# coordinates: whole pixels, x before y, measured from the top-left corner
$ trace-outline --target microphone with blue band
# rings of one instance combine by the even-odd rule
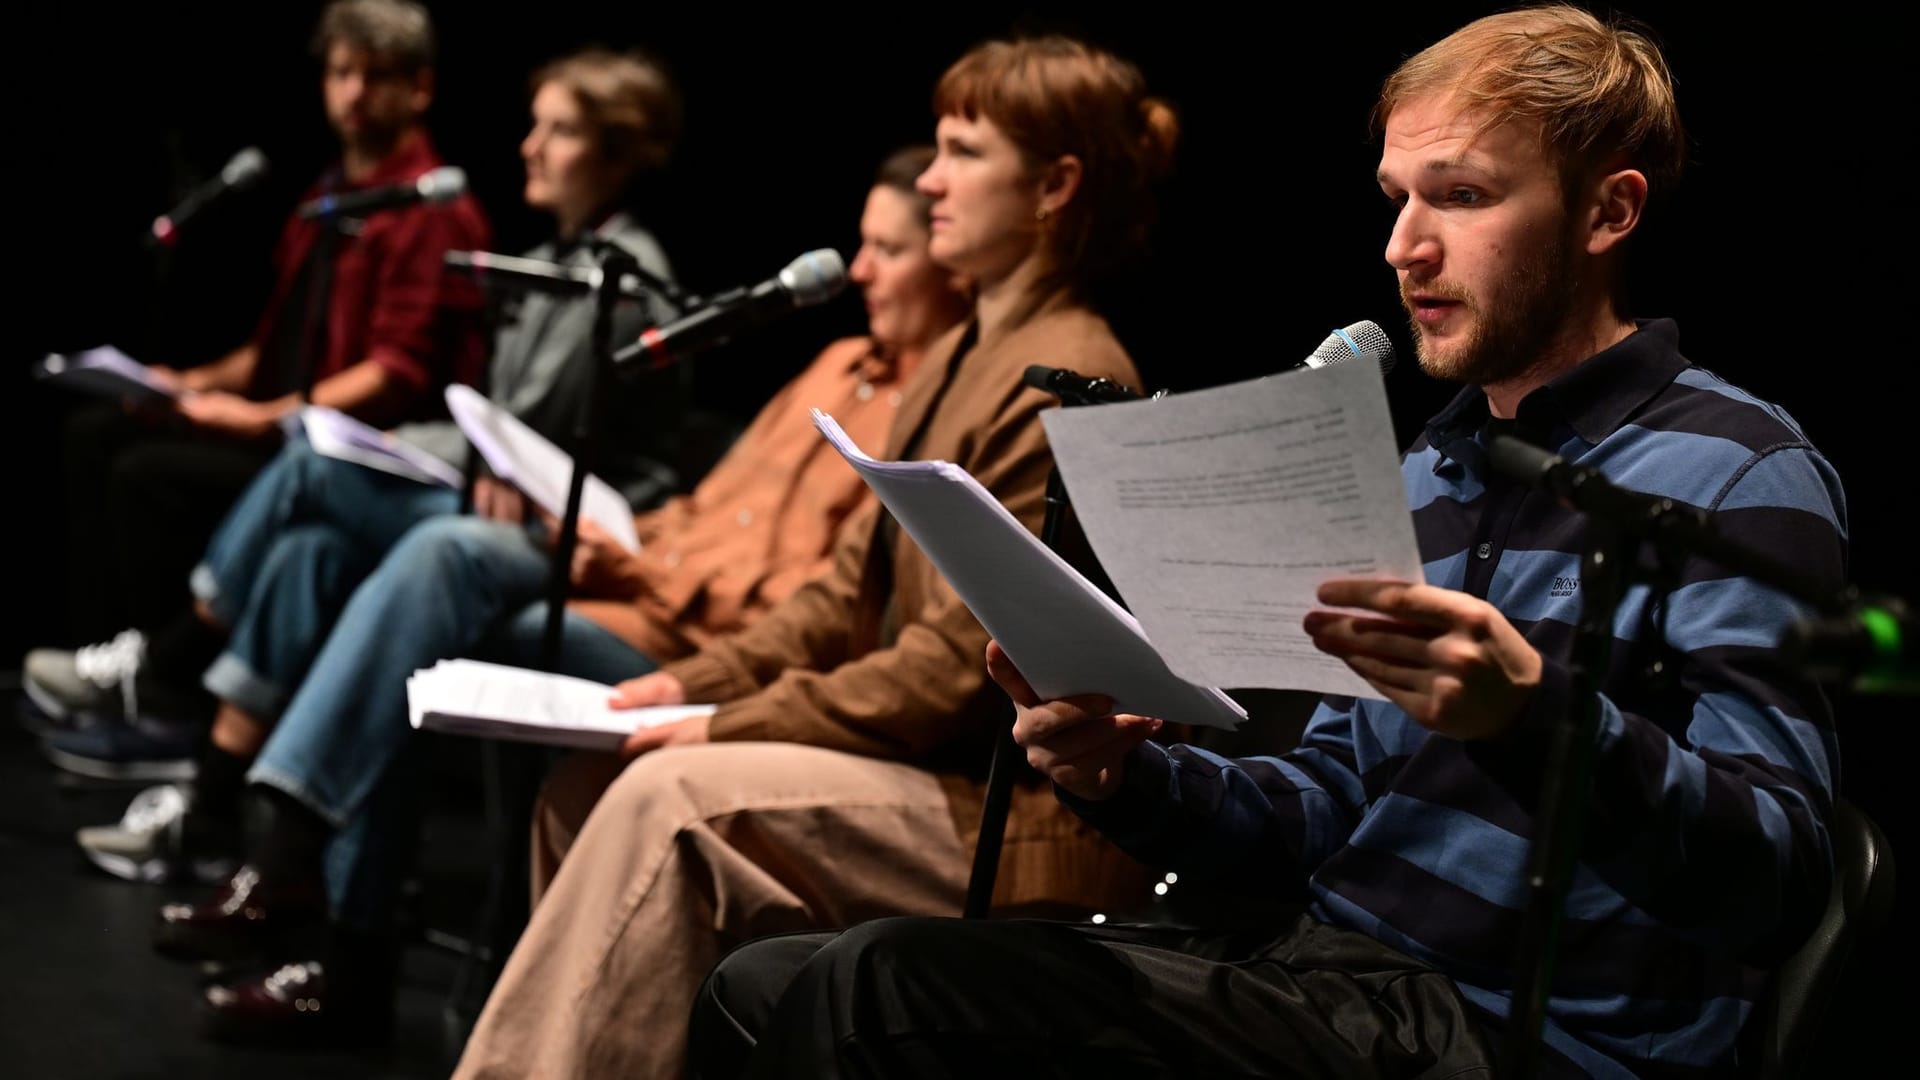
[[[324,220],[350,216],[356,217],[422,202],[441,203],[452,201],[467,191],[467,177],[459,167],[445,166],[429,171],[410,181],[322,195],[301,205],[296,212],[302,220]]]

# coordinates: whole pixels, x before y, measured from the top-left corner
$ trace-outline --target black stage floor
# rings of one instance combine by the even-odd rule
[[[72,838],[76,827],[114,822],[142,785],[92,781],[62,773],[43,760],[37,741],[15,722],[17,678],[9,678],[0,695],[0,948],[0,1076],[15,1078],[176,1078],[265,1077],[277,1080],[330,1077],[399,1078],[442,1077],[450,1073],[458,1043],[446,1004],[464,965],[459,953],[428,943],[428,931],[416,931],[406,950],[395,1033],[389,1047],[376,1050],[275,1051],[224,1047],[204,1041],[196,1034],[197,972],[157,954],[150,948],[150,926],[158,905],[173,898],[200,898],[210,890],[199,885],[137,885],[111,878],[87,865]],[[466,936],[484,885],[485,837],[467,822],[479,817],[451,800],[429,818],[420,923]]]

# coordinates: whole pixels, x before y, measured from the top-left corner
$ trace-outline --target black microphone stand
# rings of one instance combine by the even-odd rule
[[[318,232],[313,249],[309,255],[310,276],[303,336],[303,357],[299,378],[299,396],[302,405],[310,404],[319,371],[325,360],[325,326],[332,289],[334,266],[342,233],[340,217],[329,216],[316,222]]]
[[[1515,963],[1516,987],[1502,1059],[1507,1077],[1529,1078],[1536,1068],[1565,898],[1578,860],[1602,706],[1601,688],[1612,650],[1614,616],[1629,587],[1645,582],[1661,592],[1652,599],[1658,606],[1673,583],[1668,569],[1690,552],[1776,588],[1823,611],[1847,610],[1854,599],[1851,587],[1834,594],[1810,582],[1804,574],[1722,537],[1711,512],[1615,486],[1596,469],[1572,464],[1511,436],[1498,436],[1489,447],[1489,460],[1497,469],[1548,492],[1568,507],[1587,514],[1590,524],[1582,560],[1581,609],[1570,661],[1571,715],[1552,727],[1536,826],[1530,843],[1526,879],[1528,896]],[[1640,564],[1638,557],[1647,543],[1657,552],[1652,569]]]
[[[994,889],[1014,783],[1025,763],[1025,755],[1013,737],[1011,723],[997,737],[989,769],[980,826],[962,917],[977,920],[987,916]],[[1128,388],[1103,378],[1089,381],[1081,388],[1070,388],[1055,380],[1047,389],[1060,398],[1062,407],[1086,406],[1140,398]],[[1045,547],[1057,553],[1057,531],[1069,507],[1069,499],[1057,462],[1049,468],[1040,538]]]
[[[488,826],[496,848],[481,909],[481,932],[467,955],[451,996],[456,1008],[465,1008],[475,962],[486,962],[496,972],[513,948],[529,914],[526,890],[528,851],[524,838],[514,826],[530,819],[544,758],[537,747],[509,746],[495,740],[482,740],[480,749],[488,809]],[[573,557],[578,540],[578,522],[586,478],[594,467],[599,436],[606,424],[614,371],[614,319],[617,306],[626,297],[625,278],[639,268],[631,255],[612,242],[598,241],[595,246],[601,272],[595,290],[595,318],[592,331],[593,369],[589,392],[576,421],[568,492],[550,562],[539,667],[546,672],[558,671]],[[461,1032],[449,1030],[451,1042],[463,1042]],[[456,1025],[456,1017],[448,1016],[450,1029]]]
[[[624,279],[640,270],[633,256],[610,242],[597,242],[600,272],[595,295],[595,320],[592,332],[593,370],[588,398],[583,407],[576,427],[568,492],[549,576],[547,616],[541,654],[543,668],[551,673],[558,668],[572,558],[578,537],[578,520],[586,478],[594,466],[599,434],[605,425],[615,372],[614,318],[616,306],[625,297]]]
[[[1591,778],[1592,744],[1597,735],[1601,712],[1600,686],[1612,651],[1614,612],[1632,584],[1640,537],[1625,533],[1611,521],[1592,520],[1581,565],[1581,610],[1569,662],[1572,715],[1553,726],[1540,798],[1539,821],[1529,845],[1526,881],[1528,894],[1515,965],[1519,979],[1507,1031],[1507,1075],[1518,1079],[1531,1076],[1536,1065],[1565,897],[1579,848]]]

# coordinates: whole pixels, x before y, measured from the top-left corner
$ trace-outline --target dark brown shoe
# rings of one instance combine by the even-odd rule
[[[251,863],[237,869],[210,901],[201,904],[169,903],[159,910],[154,939],[156,950],[178,959],[233,964],[255,962],[287,944],[293,934],[324,922],[327,908],[323,885],[316,877],[277,882],[268,879]]]
[[[209,1038],[226,1043],[279,1046],[362,1045],[384,1041],[391,1033],[391,1000],[377,994],[351,995],[329,980],[326,965],[317,960],[284,964],[267,975],[209,987],[204,992],[203,1031]]]

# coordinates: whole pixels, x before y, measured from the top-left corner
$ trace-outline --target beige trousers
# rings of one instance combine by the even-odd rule
[[[595,789],[594,772],[609,772],[608,765],[575,758],[550,782],[535,829],[535,873],[551,877],[465,1048],[456,1077],[678,1077],[683,1069],[688,1018],[700,981],[728,947],[756,936],[809,928],[833,928],[891,914],[958,914],[964,899],[969,864],[935,776],[912,767],[797,744],[735,743],[668,748],[645,755],[621,772],[586,819],[554,873],[553,861],[570,836],[568,803]]]

